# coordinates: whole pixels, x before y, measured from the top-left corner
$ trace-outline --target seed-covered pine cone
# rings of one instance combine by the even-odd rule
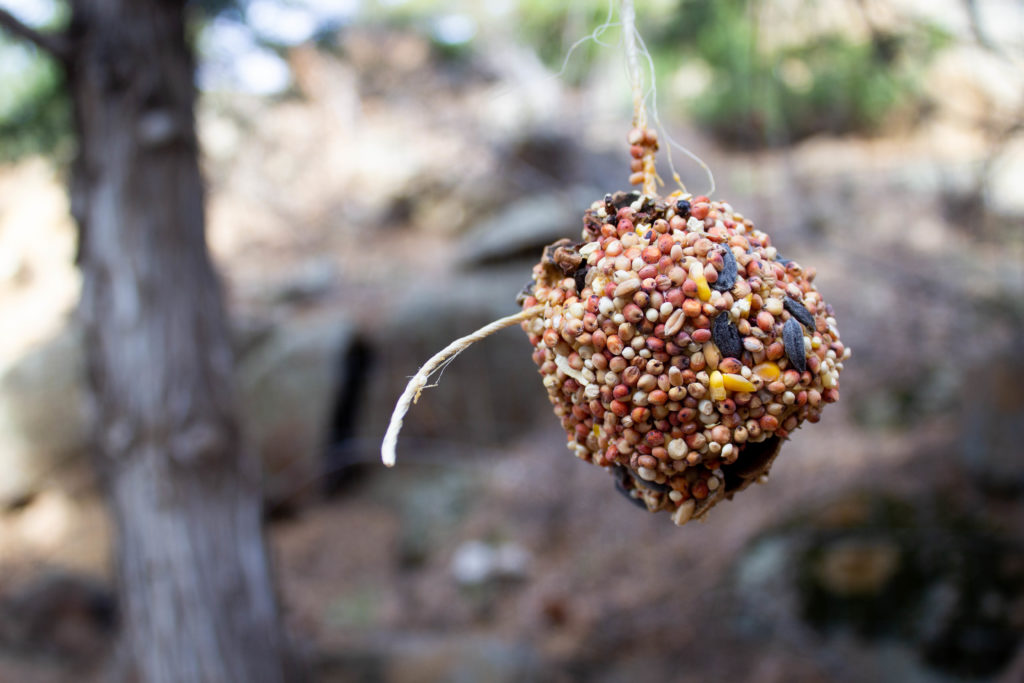
[[[547,247],[520,302],[525,309],[543,303],[543,312],[523,323],[551,401],[577,456],[610,470],[618,490],[647,511],[668,510],[677,525],[704,515],[712,506],[766,475],[784,439],[805,421],[817,422],[824,404],[838,400],[838,377],[850,352],[841,342],[832,310],[813,286],[814,272],[778,255],[768,236],[725,203],[677,192],[663,199],[621,192],[596,202],[585,212],[582,244],[563,240]]]

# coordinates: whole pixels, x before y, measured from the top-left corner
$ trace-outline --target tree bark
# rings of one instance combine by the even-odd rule
[[[284,680],[283,644],[262,529],[258,466],[240,438],[233,388],[233,363],[222,295],[205,244],[204,202],[194,125],[193,65],[184,34],[184,0],[73,0],[67,71],[80,150],[72,172],[72,209],[80,228],[79,258],[83,279],[81,310],[86,330],[87,362],[93,404],[97,458],[118,530],[117,568],[122,622],[118,651],[123,679],[153,682],[268,682]]]

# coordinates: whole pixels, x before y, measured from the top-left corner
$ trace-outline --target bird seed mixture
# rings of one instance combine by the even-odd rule
[[[833,311],[814,287],[815,270],[781,258],[767,236],[728,204],[680,191],[663,198],[622,191],[594,203],[583,215],[583,242],[560,241],[547,247],[519,301],[525,310],[541,304],[538,314],[522,323],[554,409],[567,433],[569,448],[580,458],[608,469],[618,490],[632,502],[650,511],[668,510],[677,525],[703,516],[710,508],[766,475],[784,440],[804,422],[818,422],[823,406],[839,399],[839,376],[850,353],[840,340]]]

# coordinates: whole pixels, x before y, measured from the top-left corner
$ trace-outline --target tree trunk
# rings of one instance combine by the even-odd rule
[[[122,624],[118,652],[124,678],[156,683],[283,681],[283,645],[262,530],[258,467],[240,439],[233,389],[233,363],[221,291],[206,249],[203,196],[194,126],[193,64],[185,38],[183,0],[73,0],[68,72],[80,150],[72,175],[72,208],[80,227],[80,263],[83,276],[82,312],[86,328],[87,358],[96,429],[96,452],[118,530],[117,566]]]

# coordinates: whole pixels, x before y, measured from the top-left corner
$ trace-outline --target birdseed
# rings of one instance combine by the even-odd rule
[[[803,331],[799,323],[793,318],[787,320],[783,327],[783,339],[786,355],[791,365],[799,371],[803,373],[806,369],[806,362],[804,338]]]
[[[583,242],[551,244],[533,270],[533,284],[518,298],[524,309],[543,304],[542,313],[521,324],[534,348],[533,358],[575,455],[611,471],[618,490],[640,508],[668,511],[677,525],[698,517],[766,474],[785,439],[804,422],[817,422],[824,405],[838,399],[838,377],[851,351],[841,343],[832,311],[813,286],[814,271],[780,259],[768,236],[726,204],[679,191],[663,199],[633,192],[608,194],[583,213]]]

